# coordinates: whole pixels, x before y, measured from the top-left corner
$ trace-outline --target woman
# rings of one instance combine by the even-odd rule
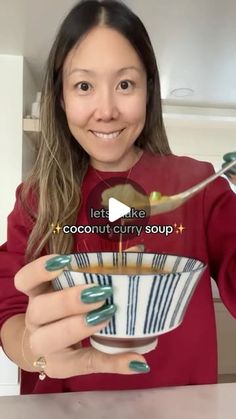
[[[160,337],[157,349],[143,356],[135,353],[108,355],[91,348],[87,338],[105,326],[117,308],[113,306],[103,309],[104,301],[113,291],[84,286],[55,293],[50,292],[50,282],[70,261],[69,253],[76,251],[117,250],[117,243],[98,236],[52,234],[55,223],[71,225],[88,225],[86,206],[94,187],[102,181],[106,187],[111,177],[116,176],[135,181],[148,193],[158,189],[165,195],[179,192],[197,183],[211,174],[213,170],[210,164],[172,155],[168,143],[162,119],[159,78],[153,49],[143,24],[127,7],[117,1],[83,1],[74,7],[62,24],[50,53],[43,89],[41,118],[42,136],[39,154],[31,175],[17,190],[15,207],[8,219],[8,241],[1,248],[1,296],[0,303],[2,344],[5,352],[22,370],[21,394],[89,390],[127,389],[190,384],[215,383],[217,378],[216,332],[210,280],[210,275],[216,279],[223,301],[235,317],[236,313],[235,293],[236,253],[235,245],[236,229],[235,221],[236,203],[233,195],[224,179],[219,179],[181,208],[150,220],[153,225],[173,225],[174,234],[143,234],[137,238],[131,238],[124,243],[124,250],[143,243],[146,251],[156,251],[194,257],[205,262],[208,266],[193,296],[182,325],[172,332]]]

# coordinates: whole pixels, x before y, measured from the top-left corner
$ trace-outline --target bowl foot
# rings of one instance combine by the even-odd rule
[[[128,352],[135,352],[140,354],[144,354],[149,352],[155,349],[158,341],[157,337],[152,338],[128,339],[124,339],[94,336],[89,339],[91,344],[95,349],[108,354],[114,354]]]

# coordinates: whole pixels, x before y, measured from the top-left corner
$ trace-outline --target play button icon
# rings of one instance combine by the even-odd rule
[[[145,204],[145,218],[137,216],[136,208],[132,205],[132,201],[126,189],[127,185],[131,185],[136,191],[147,197],[147,202],[149,202],[149,194],[143,188],[133,180],[115,176],[107,178],[103,181],[96,183],[94,186],[84,198],[84,202],[86,202],[86,214],[87,216],[81,224],[88,230],[94,229],[92,233],[80,233],[80,239],[81,243],[87,243],[87,238],[88,234],[94,234],[94,248],[103,251],[118,250],[120,241],[126,246],[124,243],[128,242],[127,246],[132,247],[132,239],[138,243],[142,243],[142,233],[149,220],[150,211]],[[117,190],[107,195],[107,199],[104,200],[104,192],[111,188],[119,187],[120,192],[118,195]],[[124,190],[120,189],[120,185],[124,185]],[[97,242],[97,236],[100,236],[101,240]],[[94,250],[89,244],[88,250]]]
[[[109,198],[109,208],[108,206],[109,214],[109,221],[112,222],[113,222],[119,219],[128,214],[131,210],[131,208],[118,200],[114,198]]]

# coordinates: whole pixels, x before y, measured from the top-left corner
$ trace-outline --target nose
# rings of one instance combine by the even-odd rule
[[[119,112],[115,96],[115,93],[112,92],[107,89],[105,90],[104,90],[97,96],[96,107],[94,114],[95,119],[99,121],[99,120],[108,121],[115,119],[117,119]]]

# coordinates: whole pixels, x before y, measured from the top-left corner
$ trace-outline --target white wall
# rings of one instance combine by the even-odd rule
[[[6,242],[7,222],[7,216],[12,210],[15,200],[15,189],[25,177],[32,165],[35,157],[34,147],[31,140],[27,135],[22,133],[22,122],[23,116],[30,113],[32,103],[36,94],[36,85],[26,61],[22,56],[16,56],[0,55],[0,62],[0,151],[0,243]],[[16,365],[9,361],[0,348],[0,395],[4,395],[19,394],[19,384],[18,369]]]
[[[23,69],[23,57],[0,55],[0,62],[0,145],[0,203],[0,243],[6,240],[6,218],[13,206],[15,198],[15,189],[21,180],[22,172],[22,109],[23,95],[22,85]]]
[[[23,57],[17,56],[0,55],[0,60],[0,151],[0,239],[0,243],[6,241],[7,224],[6,219],[13,207],[15,199],[15,190],[22,178],[22,114],[23,92]],[[18,368],[14,364],[7,360],[1,350],[0,355],[0,394],[10,394],[18,392]]]
[[[23,116],[30,114],[31,104],[34,100],[37,91],[35,82],[25,59],[21,56],[16,56],[0,55],[0,151],[0,243],[6,242],[7,222],[7,216],[12,210],[15,200],[15,191],[17,186],[22,182],[33,163],[35,155],[32,141],[27,135],[22,132],[22,125]],[[18,370],[17,366],[8,360],[2,350],[0,350],[0,395],[19,394],[19,383]]]

